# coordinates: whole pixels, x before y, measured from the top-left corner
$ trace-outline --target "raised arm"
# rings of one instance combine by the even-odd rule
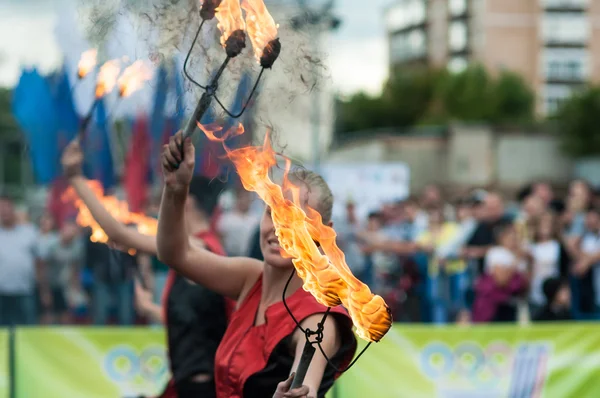
[[[195,160],[194,148],[189,137],[186,141],[182,152],[182,136],[180,132],[171,138],[169,144],[164,146],[162,158],[162,165],[165,184],[161,204],[158,229],[157,242],[158,255],[160,260],[193,281],[202,285],[220,294],[237,300],[243,290],[249,283],[253,283],[262,270],[262,263],[256,260],[248,258],[231,258],[218,255],[195,245],[191,245],[186,232],[184,210],[190,183],[193,175]]]
[[[75,190],[80,198],[85,204],[96,221],[108,236],[110,240],[120,245],[147,253],[155,255],[157,251],[156,246],[156,237],[142,234],[136,230],[128,227],[114,218],[107,210],[88,185],[88,181],[82,176],[81,167],[83,160],[83,155],[78,141],[76,138],[65,150],[62,156],[61,161],[64,171],[71,185]]]

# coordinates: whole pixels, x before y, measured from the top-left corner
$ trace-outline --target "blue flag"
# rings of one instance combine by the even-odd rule
[[[69,81],[68,72],[65,65],[58,75],[56,84],[53,88],[53,94],[56,110],[56,114],[58,121],[58,141],[59,149],[61,152],[69,142],[74,139],[78,132],[80,120],[75,107],[72,95],[72,89]]]
[[[12,107],[14,116],[25,136],[30,150],[30,154],[36,181],[41,184],[47,184],[53,181],[59,174],[58,160],[59,156],[59,149],[57,143],[58,123],[55,106],[51,90],[47,80],[35,69],[29,70],[24,70],[18,84],[14,89]]]
[[[100,100],[94,112],[94,118],[83,138],[83,145],[85,157],[84,172],[88,178],[97,180],[101,182],[105,190],[109,189],[115,185],[115,173],[112,154],[109,122],[108,122],[104,100]]]

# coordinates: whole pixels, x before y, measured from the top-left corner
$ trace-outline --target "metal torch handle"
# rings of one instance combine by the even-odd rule
[[[189,120],[184,131],[183,138],[185,139],[192,136],[195,131],[197,127],[197,123],[199,123],[206,112],[210,106],[213,96],[205,92],[202,95],[196,107],[192,116]]]
[[[304,346],[303,353],[302,351],[301,359],[291,386],[290,390],[301,387],[303,383],[310,364],[316,350],[313,344],[312,344],[307,341]]]

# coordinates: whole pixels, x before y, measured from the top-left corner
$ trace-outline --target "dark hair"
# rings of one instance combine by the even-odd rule
[[[503,235],[512,228],[514,231],[514,224],[510,222],[506,221],[503,221],[493,228],[493,234],[495,242],[498,244],[501,237]]]
[[[383,218],[383,214],[380,212],[375,211],[368,214],[368,219],[375,219],[382,220]]]
[[[213,179],[203,176],[194,176],[189,187],[189,195],[193,197],[196,203],[197,209],[203,211],[207,216],[211,216],[215,209],[218,203],[219,197],[224,188],[224,184],[219,179]]]

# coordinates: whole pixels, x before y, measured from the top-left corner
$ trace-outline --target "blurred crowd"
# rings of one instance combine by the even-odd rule
[[[504,198],[499,192],[476,190],[460,197],[449,197],[437,186],[427,186],[419,195],[385,205],[364,219],[358,218],[355,203],[347,202],[344,216],[334,221],[338,244],[345,254],[348,265],[356,276],[369,285],[372,291],[383,296],[391,307],[395,321],[440,323],[517,322],[583,319],[600,319],[600,192],[581,179],[571,182],[566,196],[560,198],[549,183],[540,181],[527,186],[514,198]],[[50,210],[38,220],[29,220],[26,213],[19,214],[11,197],[1,197],[0,205],[0,326],[28,324],[112,324],[129,325],[146,322],[132,283],[138,278],[157,304],[161,299],[168,268],[156,258],[90,241],[90,231],[79,227],[72,218],[57,220]],[[259,228],[262,206],[251,194],[241,190],[217,214],[213,225],[220,235],[228,255],[260,258]],[[157,201],[147,208],[148,215],[157,216],[158,205]]]
[[[347,203],[345,218],[334,221],[339,243],[354,274],[367,283],[375,293],[382,295],[391,307],[396,321],[413,322],[450,323],[555,321],[577,319],[600,319],[600,192],[581,179],[571,182],[566,195],[560,198],[548,182],[538,181],[524,188],[510,201],[497,192],[476,190],[458,198],[449,198],[436,186],[427,186],[420,195],[382,207],[379,211],[370,213],[365,221],[356,218],[355,203]]]

